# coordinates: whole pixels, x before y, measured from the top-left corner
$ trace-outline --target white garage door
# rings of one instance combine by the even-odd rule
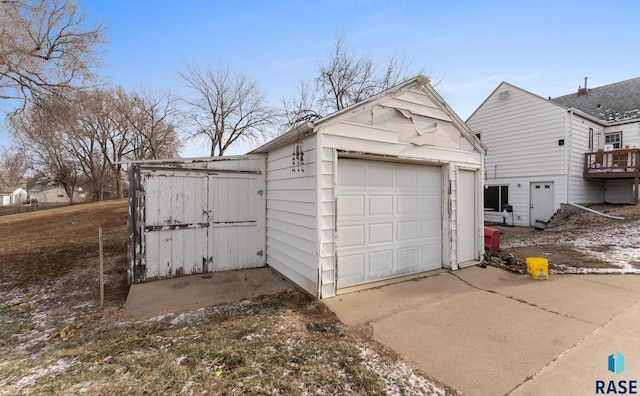
[[[441,167],[352,159],[339,159],[337,191],[338,206],[338,288],[351,286],[439,268],[442,266],[441,251]]]

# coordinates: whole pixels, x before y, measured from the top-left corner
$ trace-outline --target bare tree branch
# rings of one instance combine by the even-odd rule
[[[232,75],[228,68],[214,70],[202,70],[193,66],[187,66],[187,70],[179,75],[193,94],[181,99],[190,109],[190,116],[194,126],[191,133],[192,137],[204,137],[210,142],[210,156],[222,155],[233,144],[238,141],[244,141],[257,142],[267,137],[269,128],[274,122],[275,112],[266,103],[266,94],[260,90],[256,81],[251,80],[244,74]]]
[[[80,13],[77,5],[74,0],[17,0],[0,2],[0,91],[2,99],[17,99],[22,101],[23,107],[34,97],[53,92],[60,88],[81,87],[94,80],[94,70],[100,63],[97,56],[96,47],[105,44],[104,34],[106,29],[99,25],[88,28],[84,27],[86,16]]]
[[[333,49],[326,60],[318,63],[318,72],[313,85],[303,83],[299,84],[298,91],[293,99],[283,100],[285,124],[289,128],[304,122],[320,118],[325,115],[338,111],[364,100],[409,78],[408,72],[409,64],[405,58],[392,57],[382,68],[375,63],[370,55],[357,53],[348,47],[344,36],[337,36]]]

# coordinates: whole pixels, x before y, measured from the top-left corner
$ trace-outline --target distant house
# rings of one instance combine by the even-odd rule
[[[489,149],[484,169],[485,175],[484,200],[485,220],[502,222],[505,205],[511,205],[508,221],[521,226],[535,225],[539,221],[547,222],[564,203],[638,203],[638,185],[640,173],[640,77],[604,86],[590,89],[580,87],[576,93],[554,98],[545,98],[503,81],[467,120],[467,124]]]
[[[70,200],[64,188],[58,185],[46,183],[38,183],[28,189],[29,199],[32,200],[37,200],[39,206],[61,206],[70,204]],[[73,202],[78,203],[85,202],[86,198],[86,194],[79,187],[74,190],[73,197]]]
[[[6,206],[14,204],[21,204],[25,202],[27,198],[27,192],[23,188],[17,187],[0,187],[0,206]]]

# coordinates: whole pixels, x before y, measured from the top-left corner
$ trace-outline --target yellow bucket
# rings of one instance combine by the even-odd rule
[[[526,258],[527,271],[532,279],[537,280],[549,280],[548,269],[548,260],[545,258]]]

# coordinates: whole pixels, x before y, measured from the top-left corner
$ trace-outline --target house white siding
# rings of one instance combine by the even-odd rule
[[[603,132],[603,127],[594,122],[583,117],[573,112],[567,111],[567,123],[566,127],[569,134],[567,141],[567,150],[571,153],[570,164],[566,177],[569,182],[568,192],[564,189],[565,196],[558,203],[568,202],[581,204],[600,203],[605,200],[604,182],[600,181],[584,180],[583,176],[585,157],[584,153],[594,151],[602,147],[597,143],[603,141],[600,137]],[[589,149],[589,128],[593,129],[593,147]]]
[[[315,135],[302,139],[304,154],[304,171],[299,171],[292,166],[292,144],[288,144],[269,152],[267,163],[267,263],[276,270],[297,284],[312,295],[318,296],[318,209],[318,189],[316,177],[318,164]]]
[[[565,138],[565,111],[558,105],[541,99],[508,84],[502,84],[467,121],[467,125],[477,134],[481,134],[481,140],[491,149],[486,158],[486,183],[493,183],[493,179],[502,179],[514,177],[536,177],[542,175],[563,175],[565,162],[563,156],[564,147],[559,145],[558,141]]]
[[[564,202],[563,192],[567,183],[566,174],[568,159],[566,152],[568,138],[565,126],[568,121],[566,111],[558,105],[506,83],[502,83],[486,100],[467,121],[467,125],[473,130],[490,149],[486,157],[484,186],[508,186],[509,203],[513,208],[513,220],[510,216],[507,221],[516,225],[529,226],[535,219],[530,219],[530,184],[540,182],[554,183],[555,207],[560,208],[560,202]],[[497,211],[485,211],[485,220],[495,222],[503,222],[502,212]]]

